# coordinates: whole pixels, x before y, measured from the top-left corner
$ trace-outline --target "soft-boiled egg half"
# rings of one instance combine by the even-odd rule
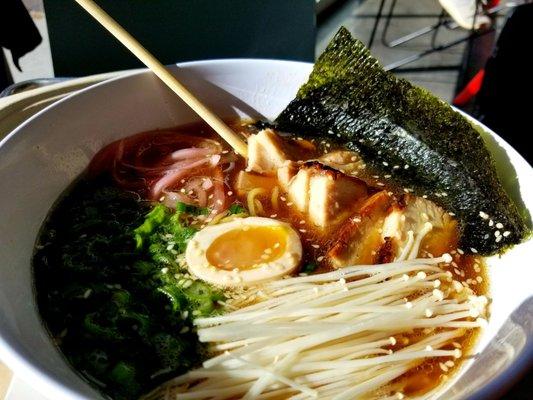
[[[300,239],[295,230],[288,224],[274,219],[257,217],[248,217],[207,227],[201,230],[189,241],[185,255],[189,271],[200,279],[219,286],[248,286],[260,282],[274,279],[290,273],[296,269],[300,263],[302,256],[302,247]]]

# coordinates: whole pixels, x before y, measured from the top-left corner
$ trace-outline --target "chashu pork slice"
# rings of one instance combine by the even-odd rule
[[[456,248],[458,244],[458,239],[459,235],[457,223],[446,211],[431,201],[420,197],[407,195],[402,198],[401,204],[394,205],[384,222],[382,232],[382,237],[392,239],[395,244],[396,252],[399,253],[404,249],[408,241],[408,232],[412,232],[415,237],[423,231],[427,231],[423,239],[420,244],[420,249],[437,256]],[[420,256],[419,251],[415,256]]]
[[[272,129],[264,129],[248,138],[248,158],[247,171],[252,171],[263,174],[275,174],[278,168],[282,167],[286,161],[290,160],[291,156],[285,143],[282,138],[275,133]]]
[[[303,160],[313,158],[316,154],[316,148],[314,144],[306,140],[300,138],[296,140],[289,138],[280,136],[273,130],[268,128],[248,137],[248,157],[247,170],[266,175],[276,175],[278,169],[296,160]]]
[[[339,268],[353,265],[368,264],[373,264],[384,255],[379,253],[390,249],[390,244],[382,237],[382,230],[385,220],[390,213],[394,202],[393,198],[385,191],[376,193],[366,200],[359,210],[351,217],[344,222],[330,246],[326,256],[331,266],[335,268]]]
[[[309,222],[322,229],[334,225],[347,216],[368,196],[366,184],[358,179],[347,176],[318,162],[307,162],[299,166],[288,164],[278,170],[278,180],[288,195],[289,200],[301,212],[307,215]]]
[[[457,223],[448,213],[429,200],[413,196],[407,195],[398,200],[393,199],[387,192],[383,191],[375,194],[366,201],[356,213],[341,226],[338,236],[330,245],[327,256],[330,265],[337,268],[353,265],[386,263],[391,262],[401,254],[405,257],[425,256],[421,251],[439,256],[456,248],[458,236]],[[411,234],[411,244],[406,249]]]

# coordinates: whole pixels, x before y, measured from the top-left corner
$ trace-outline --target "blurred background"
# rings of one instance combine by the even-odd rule
[[[531,63],[533,5],[531,0],[278,0],[260,1],[238,0],[152,0],[99,0],[100,4],[162,61],[168,64],[187,60],[238,57],[272,58],[307,61],[312,62],[323,50],[340,26],[344,26],[369,47],[385,68],[419,86],[423,86],[442,99],[473,115],[506,139],[531,162],[533,153],[528,144],[530,128],[525,117],[531,104],[521,99],[533,90]],[[140,63],[112,38],[73,1],[55,0],[1,0],[0,13],[5,22],[0,28],[0,44],[3,48],[3,57],[0,61],[0,91],[11,85],[2,95],[54,82],[44,78],[61,79],[140,67]],[[17,4],[28,11],[29,17],[21,17]]]

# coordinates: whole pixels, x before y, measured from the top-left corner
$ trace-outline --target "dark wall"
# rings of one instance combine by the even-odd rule
[[[166,64],[190,60],[237,57],[273,58],[310,61],[314,60],[315,24],[314,0],[98,0],[99,4],[159,59]],[[55,76],[76,76],[137,67],[142,65],[74,1],[60,0],[44,0],[55,72]]]

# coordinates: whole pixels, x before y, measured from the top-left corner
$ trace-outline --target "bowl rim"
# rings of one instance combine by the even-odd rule
[[[90,399],[73,388],[67,386],[49,375],[46,369],[31,363],[0,335],[0,358],[22,381],[27,382],[46,398],[63,398],[73,400],[85,400]],[[518,358],[517,358],[502,371],[488,384],[476,391],[470,398],[477,400],[492,398],[503,390],[509,389],[509,382],[513,382],[526,372],[527,368],[533,365],[533,346],[529,339],[528,342]],[[0,148],[28,125],[45,114],[52,111],[57,107],[77,96],[83,95],[92,90],[118,81],[125,80],[142,75],[153,75],[148,68],[126,70],[121,75],[95,84],[76,91],[53,103],[33,115],[6,135],[0,142]],[[182,68],[189,68],[193,69],[197,67],[239,64],[284,64],[299,65],[310,70],[314,64],[309,62],[261,58],[224,58],[220,59],[197,60],[168,65],[171,69]],[[467,118],[469,122],[478,126],[487,134],[493,137],[514,159],[518,159],[529,167],[532,172],[533,167],[508,143],[492,130],[469,115],[452,106],[457,111]]]

